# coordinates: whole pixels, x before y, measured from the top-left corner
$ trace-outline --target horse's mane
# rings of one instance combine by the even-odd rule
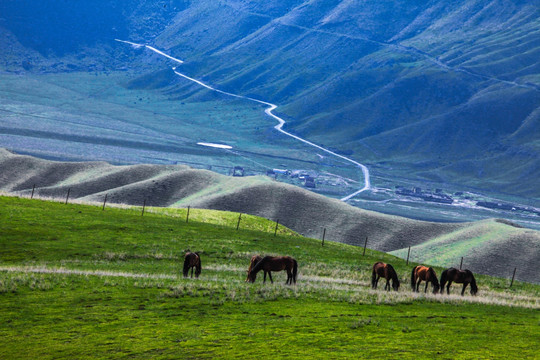
[[[437,276],[433,268],[431,267],[429,267],[428,271],[430,275],[432,283],[438,287],[440,286],[439,283]]]
[[[391,264],[386,264],[387,267],[390,272],[390,275],[393,281],[396,281],[399,285],[399,280],[397,274],[397,273]]]
[[[260,271],[265,263],[271,258],[273,257],[269,256],[265,256],[259,261],[255,264],[255,265],[251,270],[252,273],[256,273]]]

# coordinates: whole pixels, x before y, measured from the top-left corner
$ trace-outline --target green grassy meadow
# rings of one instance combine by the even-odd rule
[[[479,297],[459,296],[457,286],[450,296],[412,293],[407,281],[413,264],[386,254],[343,244],[302,237],[281,226],[274,237],[275,224],[267,220],[243,215],[237,231],[238,214],[192,209],[186,224],[186,209],[148,209],[142,217],[140,208],[115,208],[53,202],[0,196],[0,358],[244,358],[248,356],[310,358],[399,358],[486,359],[514,357],[535,358],[539,350],[540,323],[539,310],[539,286],[520,282],[508,289],[508,280],[478,275]],[[244,283],[249,260],[253,254],[284,254],[296,257],[300,266],[297,286],[285,286],[285,273],[274,273],[274,284],[263,284],[260,275],[255,284]],[[382,280],[377,291],[370,288],[370,265],[379,260],[394,264],[402,283],[399,292],[384,292]],[[184,279],[181,275],[183,253],[189,249],[201,253],[203,270],[200,279]]]

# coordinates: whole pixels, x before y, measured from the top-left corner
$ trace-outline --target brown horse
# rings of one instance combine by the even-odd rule
[[[376,290],[378,282],[381,277],[385,278],[386,280],[385,290],[390,290],[390,280],[392,280],[392,288],[396,291],[398,291],[400,284],[397,274],[392,265],[381,262],[378,262],[373,265],[372,276],[372,288]]]
[[[471,295],[477,295],[478,289],[473,273],[467,269],[463,270],[459,270],[455,268],[450,268],[443,271],[441,275],[441,294],[444,293],[444,289],[446,282],[447,284],[446,289],[448,294],[450,294],[449,289],[452,282],[461,283],[463,284],[461,295],[463,296],[467,286],[470,284],[470,291]]]
[[[183,276],[187,278],[189,271],[190,268],[191,270],[191,277],[193,277],[193,271],[195,267],[195,277],[198,278],[201,273],[201,261],[200,256],[198,253],[194,252],[186,252],[185,257],[183,269]]]
[[[439,290],[439,283],[435,272],[432,267],[428,267],[420,265],[413,268],[411,275],[411,286],[413,291],[419,292],[419,288],[421,281],[426,281],[425,290],[424,292],[427,292],[427,288],[429,283],[431,282],[433,286],[433,294],[437,293]]]
[[[248,274],[248,278],[249,282],[255,282],[257,273],[262,270],[264,271],[264,283],[266,280],[266,276],[268,272],[270,280],[273,284],[273,280],[271,275],[271,271],[278,271],[287,270],[287,279],[286,284],[296,283],[297,271],[297,261],[291,257],[287,256],[283,256],[277,257],[266,256],[256,263],[255,265]]]
[[[261,260],[262,260],[262,257],[259,255],[253,255],[250,261],[250,263],[249,267],[247,271],[247,277],[245,281],[247,282],[251,282],[250,279],[249,275],[254,266]]]

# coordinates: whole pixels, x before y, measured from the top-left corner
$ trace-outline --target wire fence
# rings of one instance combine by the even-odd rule
[[[32,189],[17,191],[23,197],[51,201],[62,202],[66,205],[70,203],[100,206],[103,212],[107,207],[116,208],[122,208],[134,210],[139,209],[142,217],[147,213],[162,214],[181,218],[185,217],[186,224],[192,221],[234,228],[238,230],[251,230],[271,233],[275,236],[306,236],[320,239],[323,248],[329,237],[337,242],[363,247],[363,257],[366,253],[366,249],[377,250],[368,246],[370,244],[369,237],[357,229],[362,226],[357,222],[340,219],[332,227],[332,219],[325,224],[319,225],[320,237],[313,231],[313,223],[308,223],[292,219],[267,219],[260,216],[216,210],[205,209],[195,209],[189,206],[182,208],[147,207],[148,198],[144,197],[141,205],[119,203],[115,203],[114,198],[107,193],[103,194],[103,202],[80,201],[69,186],[65,191],[65,196],[58,196],[58,189],[55,190],[56,195],[40,195],[40,188],[33,184]],[[414,245],[407,248],[407,256],[397,256],[405,259],[408,266],[410,261],[421,262],[421,257],[415,257]],[[507,278],[511,278],[509,288],[513,285],[518,267],[513,267],[512,275],[508,274]],[[461,257],[451,266],[456,267],[459,260],[459,269],[462,270],[465,257]],[[295,229],[312,229],[303,234],[294,230]],[[267,220],[261,226],[260,219]],[[13,196],[5,192],[5,196]],[[202,211],[197,214],[198,210]]]

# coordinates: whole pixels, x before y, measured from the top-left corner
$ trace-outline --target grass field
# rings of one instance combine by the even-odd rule
[[[107,208],[23,199],[0,196],[0,358],[196,358],[243,358],[247,356],[313,358],[401,358],[486,359],[514,357],[534,359],[540,349],[539,286],[516,281],[510,290],[507,280],[478,275],[479,297],[459,296],[457,287],[450,296],[415,294],[409,290],[407,279],[413,265],[389,255],[367,249],[364,257],[362,248],[336,243],[304,238],[284,228],[274,237],[274,224],[267,220],[247,216],[236,231],[238,214],[192,209],[189,224],[185,220],[185,209],[150,209],[141,217],[141,208]],[[246,284],[244,279],[250,256],[256,254],[289,254],[300,262],[297,286],[285,286],[285,273],[274,274],[275,284]],[[403,283],[398,293],[370,289],[370,266],[380,260],[393,263]],[[181,278],[182,255],[188,249],[201,252],[203,271],[199,280]]]

